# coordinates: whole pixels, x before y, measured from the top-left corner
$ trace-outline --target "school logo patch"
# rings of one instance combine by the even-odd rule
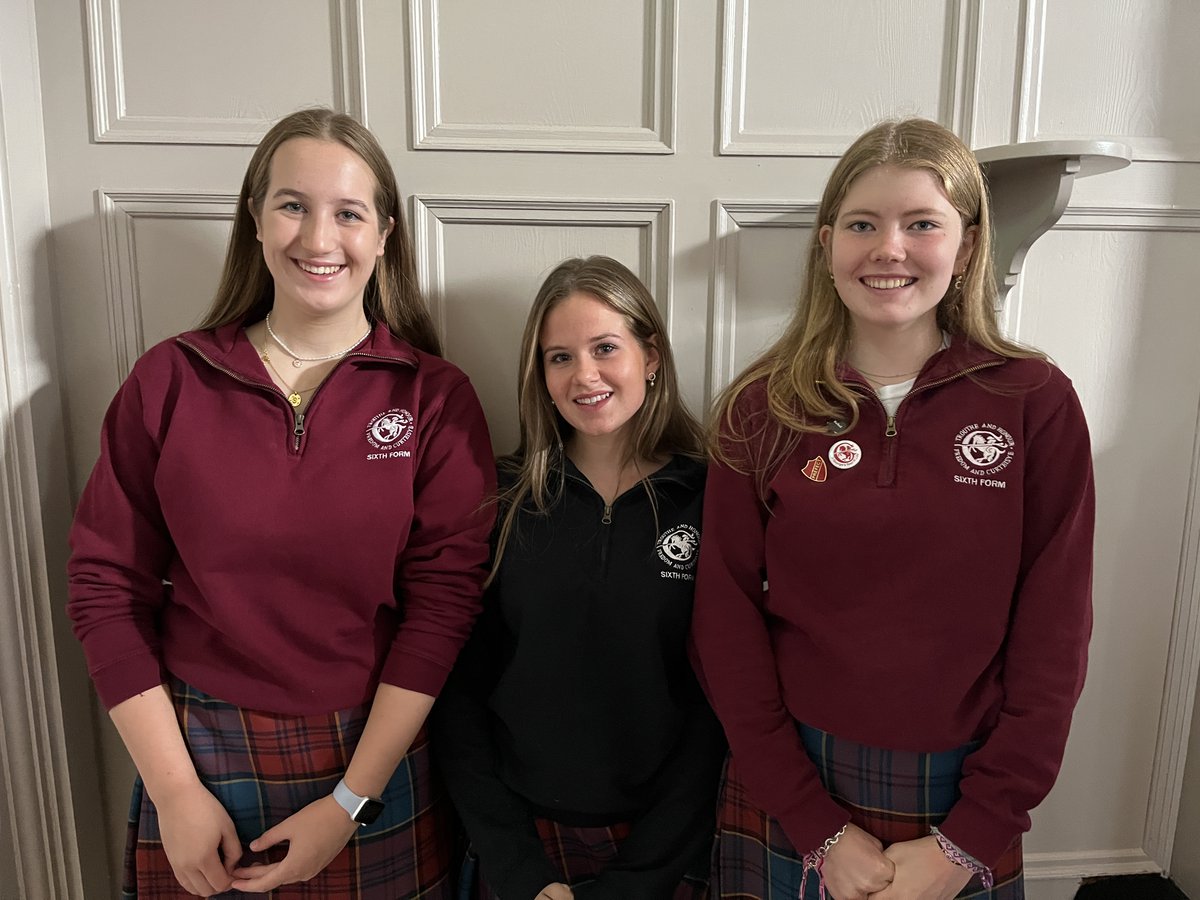
[[[1012,461],[1015,455],[1015,442],[1009,432],[1000,426],[990,423],[975,423],[961,429],[955,436],[954,456],[958,463],[972,475],[978,477],[993,475],[1005,469]]]
[[[802,470],[803,474],[810,480],[817,483],[821,483],[826,481],[828,471],[827,466],[822,458],[818,456],[811,459],[806,463]]]
[[[863,456],[860,446],[856,442],[849,440],[841,440],[832,445],[828,453],[830,463],[840,469],[848,469],[857,465]]]
[[[669,529],[660,534],[656,542],[657,555],[667,568],[660,572],[661,578],[693,580],[694,576],[692,572],[696,565],[700,536],[699,529],[687,524],[682,524]]]
[[[398,448],[412,438],[415,421],[413,415],[405,409],[394,408],[378,414],[371,419],[366,430],[366,439],[370,446],[381,452],[368,454],[368,459],[407,457],[411,455],[410,450]]]

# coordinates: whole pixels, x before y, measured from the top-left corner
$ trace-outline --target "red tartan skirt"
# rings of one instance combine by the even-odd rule
[[[939,753],[916,753],[886,750],[843,740],[809,726],[799,725],[804,744],[831,796],[850,813],[852,822],[882,841],[884,845],[926,837],[931,827],[943,822],[957,798],[963,760],[977,745]],[[819,880],[810,874],[803,898],[799,895],[802,873],[802,855],[790,844],[780,824],[752,803],[740,778],[737,761],[730,756],[723,772],[717,814],[717,839],[713,850],[712,898],[720,900],[819,900]],[[1018,837],[993,869],[994,887],[986,890],[976,875],[956,897],[963,900],[1024,900],[1021,841]]]
[[[344,773],[370,711],[368,705],[314,716],[290,716],[244,709],[225,703],[175,679],[170,686],[179,723],[200,779],[230,813],[243,845],[242,865],[278,861],[286,852],[286,845],[255,854],[247,849],[250,841],[306,805],[331,792]],[[431,772],[429,742],[422,728],[382,796],[387,808],[374,824],[359,829],[347,845],[318,876],[305,883],[285,885],[265,895],[230,891],[215,896],[233,898],[353,898],[357,900],[397,900],[402,897],[447,900],[453,896],[454,825],[451,805]],[[138,779],[134,786],[125,856],[123,898],[183,900],[192,897],[176,881],[161,843],[156,810]]]
[[[615,857],[622,842],[630,831],[630,824],[626,823],[594,827],[579,827],[567,826],[548,819],[536,818],[535,823],[547,857],[560,873],[562,882],[575,887],[593,880]],[[469,850],[462,869],[459,897],[463,900],[503,900],[495,895],[480,874],[476,858]],[[668,900],[709,900],[709,893],[707,882],[685,877]]]

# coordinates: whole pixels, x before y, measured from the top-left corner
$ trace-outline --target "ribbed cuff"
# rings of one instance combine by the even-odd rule
[[[996,864],[1020,833],[1010,825],[998,821],[995,813],[981,807],[964,796],[955,804],[947,818],[939,826],[942,833],[951,837],[953,843],[971,857],[990,869]]]
[[[403,688],[437,698],[451,670],[445,666],[412,654],[403,652],[400,648],[393,648],[386,661],[380,675],[380,681],[398,687]]]

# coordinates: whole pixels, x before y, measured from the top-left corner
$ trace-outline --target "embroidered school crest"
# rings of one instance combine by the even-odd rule
[[[972,475],[978,477],[994,475],[1007,467],[1012,461],[1015,455],[1015,442],[1009,432],[1000,426],[990,423],[975,423],[960,430],[955,437],[954,455],[959,464]]]
[[[368,442],[377,449],[384,449],[403,444],[409,440],[413,433],[414,418],[408,410],[394,408],[373,417],[370,422],[366,434]]]
[[[666,567],[660,573],[660,577],[665,578],[690,581],[694,579],[692,572],[697,560],[700,536],[699,530],[691,525],[683,524],[664,531],[656,541],[657,554]]]

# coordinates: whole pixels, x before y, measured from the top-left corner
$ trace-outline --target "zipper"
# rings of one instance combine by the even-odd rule
[[[294,438],[293,451],[297,453],[299,452],[302,439],[305,434],[304,422],[305,414],[296,410],[295,414],[293,432]]]
[[[975,365],[919,386],[914,387],[899,403],[896,414],[886,415],[885,437],[894,437],[898,435],[897,417],[900,409],[912,395],[944,384],[983,369],[1002,365],[1005,360],[994,360],[988,362]],[[882,403],[872,389],[871,394],[883,409]]]
[[[868,383],[866,386],[871,396],[885,413],[884,452],[877,479],[877,487],[889,487],[894,483],[898,450],[898,416],[905,403],[915,394],[947,383],[981,370],[1003,364],[1006,360],[994,360],[968,367],[933,381],[915,387],[900,401],[895,414],[888,414],[882,402]]]
[[[602,498],[602,508],[601,525],[612,525],[613,508],[620,498],[616,498],[613,504],[604,503]],[[592,484],[585,479],[564,470],[564,476],[580,484],[589,490],[594,496],[600,497]],[[652,485],[657,482],[674,481],[681,480],[672,475],[660,476],[658,471],[642,479]]]
[[[176,337],[177,342],[186,347],[215,369],[246,385],[259,389],[274,397],[278,397],[292,414],[292,453],[299,454],[307,430],[304,423],[306,414],[297,411],[291,406],[273,383],[269,384],[246,377],[218,363],[199,348],[180,337]],[[415,367],[414,363],[391,356],[356,351],[344,355],[331,370],[314,392],[309,402],[309,408],[330,378],[346,359],[352,356],[381,360]]]
[[[564,470],[564,476],[583,486],[596,497],[601,499],[602,507],[601,524],[609,526],[612,522],[612,504],[605,503],[603,499],[595,489],[593,485],[584,478],[575,475]]]

